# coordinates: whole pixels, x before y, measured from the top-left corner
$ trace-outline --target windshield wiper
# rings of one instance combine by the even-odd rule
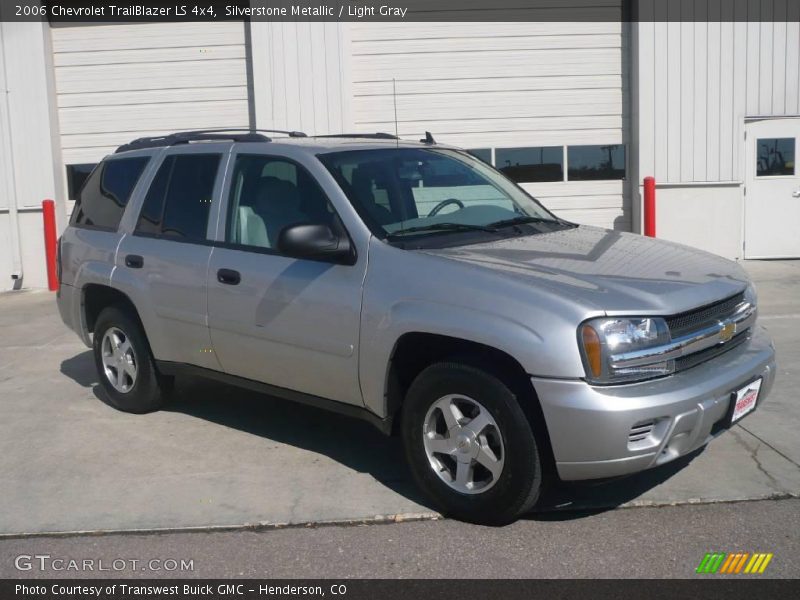
[[[529,216],[526,215],[491,223],[487,226],[494,228],[500,228],[518,225],[537,223],[548,223],[565,224],[566,222],[560,220],[556,220],[548,218]]]
[[[488,225],[474,225],[449,222],[411,227],[406,229],[402,229],[388,235],[388,239],[411,233],[435,231],[457,232],[460,231],[481,231],[493,233],[498,232],[495,227]]]

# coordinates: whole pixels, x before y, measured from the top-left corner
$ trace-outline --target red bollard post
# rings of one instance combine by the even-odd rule
[[[47,270],[48,287],[50,291],[57,291],[59,287],[57,271],[57,232],[55,210],[55,204],[53,200],[49,199],[45,199],[42,203],[44,226],[44,236]]]
[[[656,237],[656,182],[654,177],[649,176],[644,178],[644,235],[650,237]]]

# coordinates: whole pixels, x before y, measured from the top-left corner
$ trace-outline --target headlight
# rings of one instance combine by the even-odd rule
[[[612,357],[616,355],[644,350],[667,344],[671,341],[669,330],[663,318],[597,318],[582,324],[579,330],[579,339],[588,380],[593,383],[603,384],[629,382],[642,380],[670,374],[675,370],[674,360],[667,360],[623,368],[614,368]]]

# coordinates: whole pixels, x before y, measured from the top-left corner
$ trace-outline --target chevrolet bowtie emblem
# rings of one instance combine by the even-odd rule
[[[720,331],[719,336],[720,342],[728,342],[733,338],[736,331],[736,327],[734,323],[725,323]]]

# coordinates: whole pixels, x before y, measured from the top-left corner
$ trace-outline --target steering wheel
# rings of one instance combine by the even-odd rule
[[[450,198],[443,201],[439,203],[429,212],[428,217],[432,217],[439,213],[442,209],[452,204],[456,204],[461,209],[465,208],[463,202],[459,200],[454,198]]]

